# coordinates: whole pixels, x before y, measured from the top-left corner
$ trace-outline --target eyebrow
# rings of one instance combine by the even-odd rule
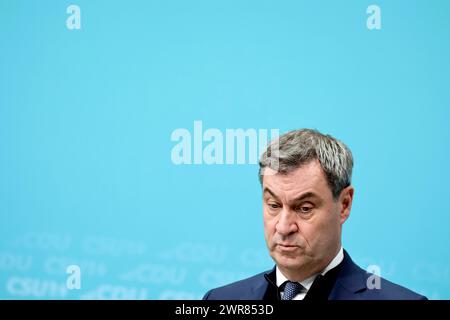
[[[294,199],[293,200],[292,202],[298,202],[305,199],[310,198],[319,198],[319,197],[316,193],[312,192],[307,192]]]
[[[263,194],[268,193],[275,198],[278,199],[278,198],[269,188],[265,187],[263,191]]]
[[[298,202],[307,198],[319,198],[319,197],[316,193],[312,192],[307,192],[303,194],[292,200],[293,203]],[[263,191],[263,193],[268,193],[272,196],[278,200],[279,198],[274,194],[275,193],[268,188],[266,186]]]

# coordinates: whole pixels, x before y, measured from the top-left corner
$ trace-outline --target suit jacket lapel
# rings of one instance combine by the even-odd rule
[[[273,272],[274,272],[275,268],[273,269],[260,274],[253,282],[251,286],[249,286],[248,290],[244,290],[246,291],[241,293],[240,299],[245,300],[263,300],[267,291],[268,291],[269,283],[264,276]]]
[[[334,286],[329,296],[329,300],[350,299],[356,299],[355,294],[363,291],[367,289],[366,284],[366,278],[367,280],[366,272],[355,264],[351,259],[347,252],[344,249],[344,258],[341,264],[342,264],[341,269],[337,278]]]

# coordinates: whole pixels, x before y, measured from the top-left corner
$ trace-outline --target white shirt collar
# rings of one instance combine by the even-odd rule
[[[304,280],[299,282],[308,291],[318,274],[325,275],[328,271],[332,269],[341,263],[344,257],[342,245],[338,253],[331,262],[327,265],[323,271],[308,278]],[[279,288],[285,281],[289,280],[285,277],[277,266],[276,269],[276,283]]]

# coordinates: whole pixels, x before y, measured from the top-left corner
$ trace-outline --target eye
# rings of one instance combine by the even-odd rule
[[[313,209],[313,206],[310,204],[304,204],[302,205],[298,207],[297,207],[296,211],[302,214],[306,214],[310,213]]]
[[[269,208],[274,210],[280,208],[280,205],[277,203],[267,203],[267,204]]]

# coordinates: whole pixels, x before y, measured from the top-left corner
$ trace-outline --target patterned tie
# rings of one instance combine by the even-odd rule
[[[292,300],[297,294],[301,292],[304,288],[300,283],[296,282],[286,281],[284,289],[284,294],[283,292],[282,300]]]

